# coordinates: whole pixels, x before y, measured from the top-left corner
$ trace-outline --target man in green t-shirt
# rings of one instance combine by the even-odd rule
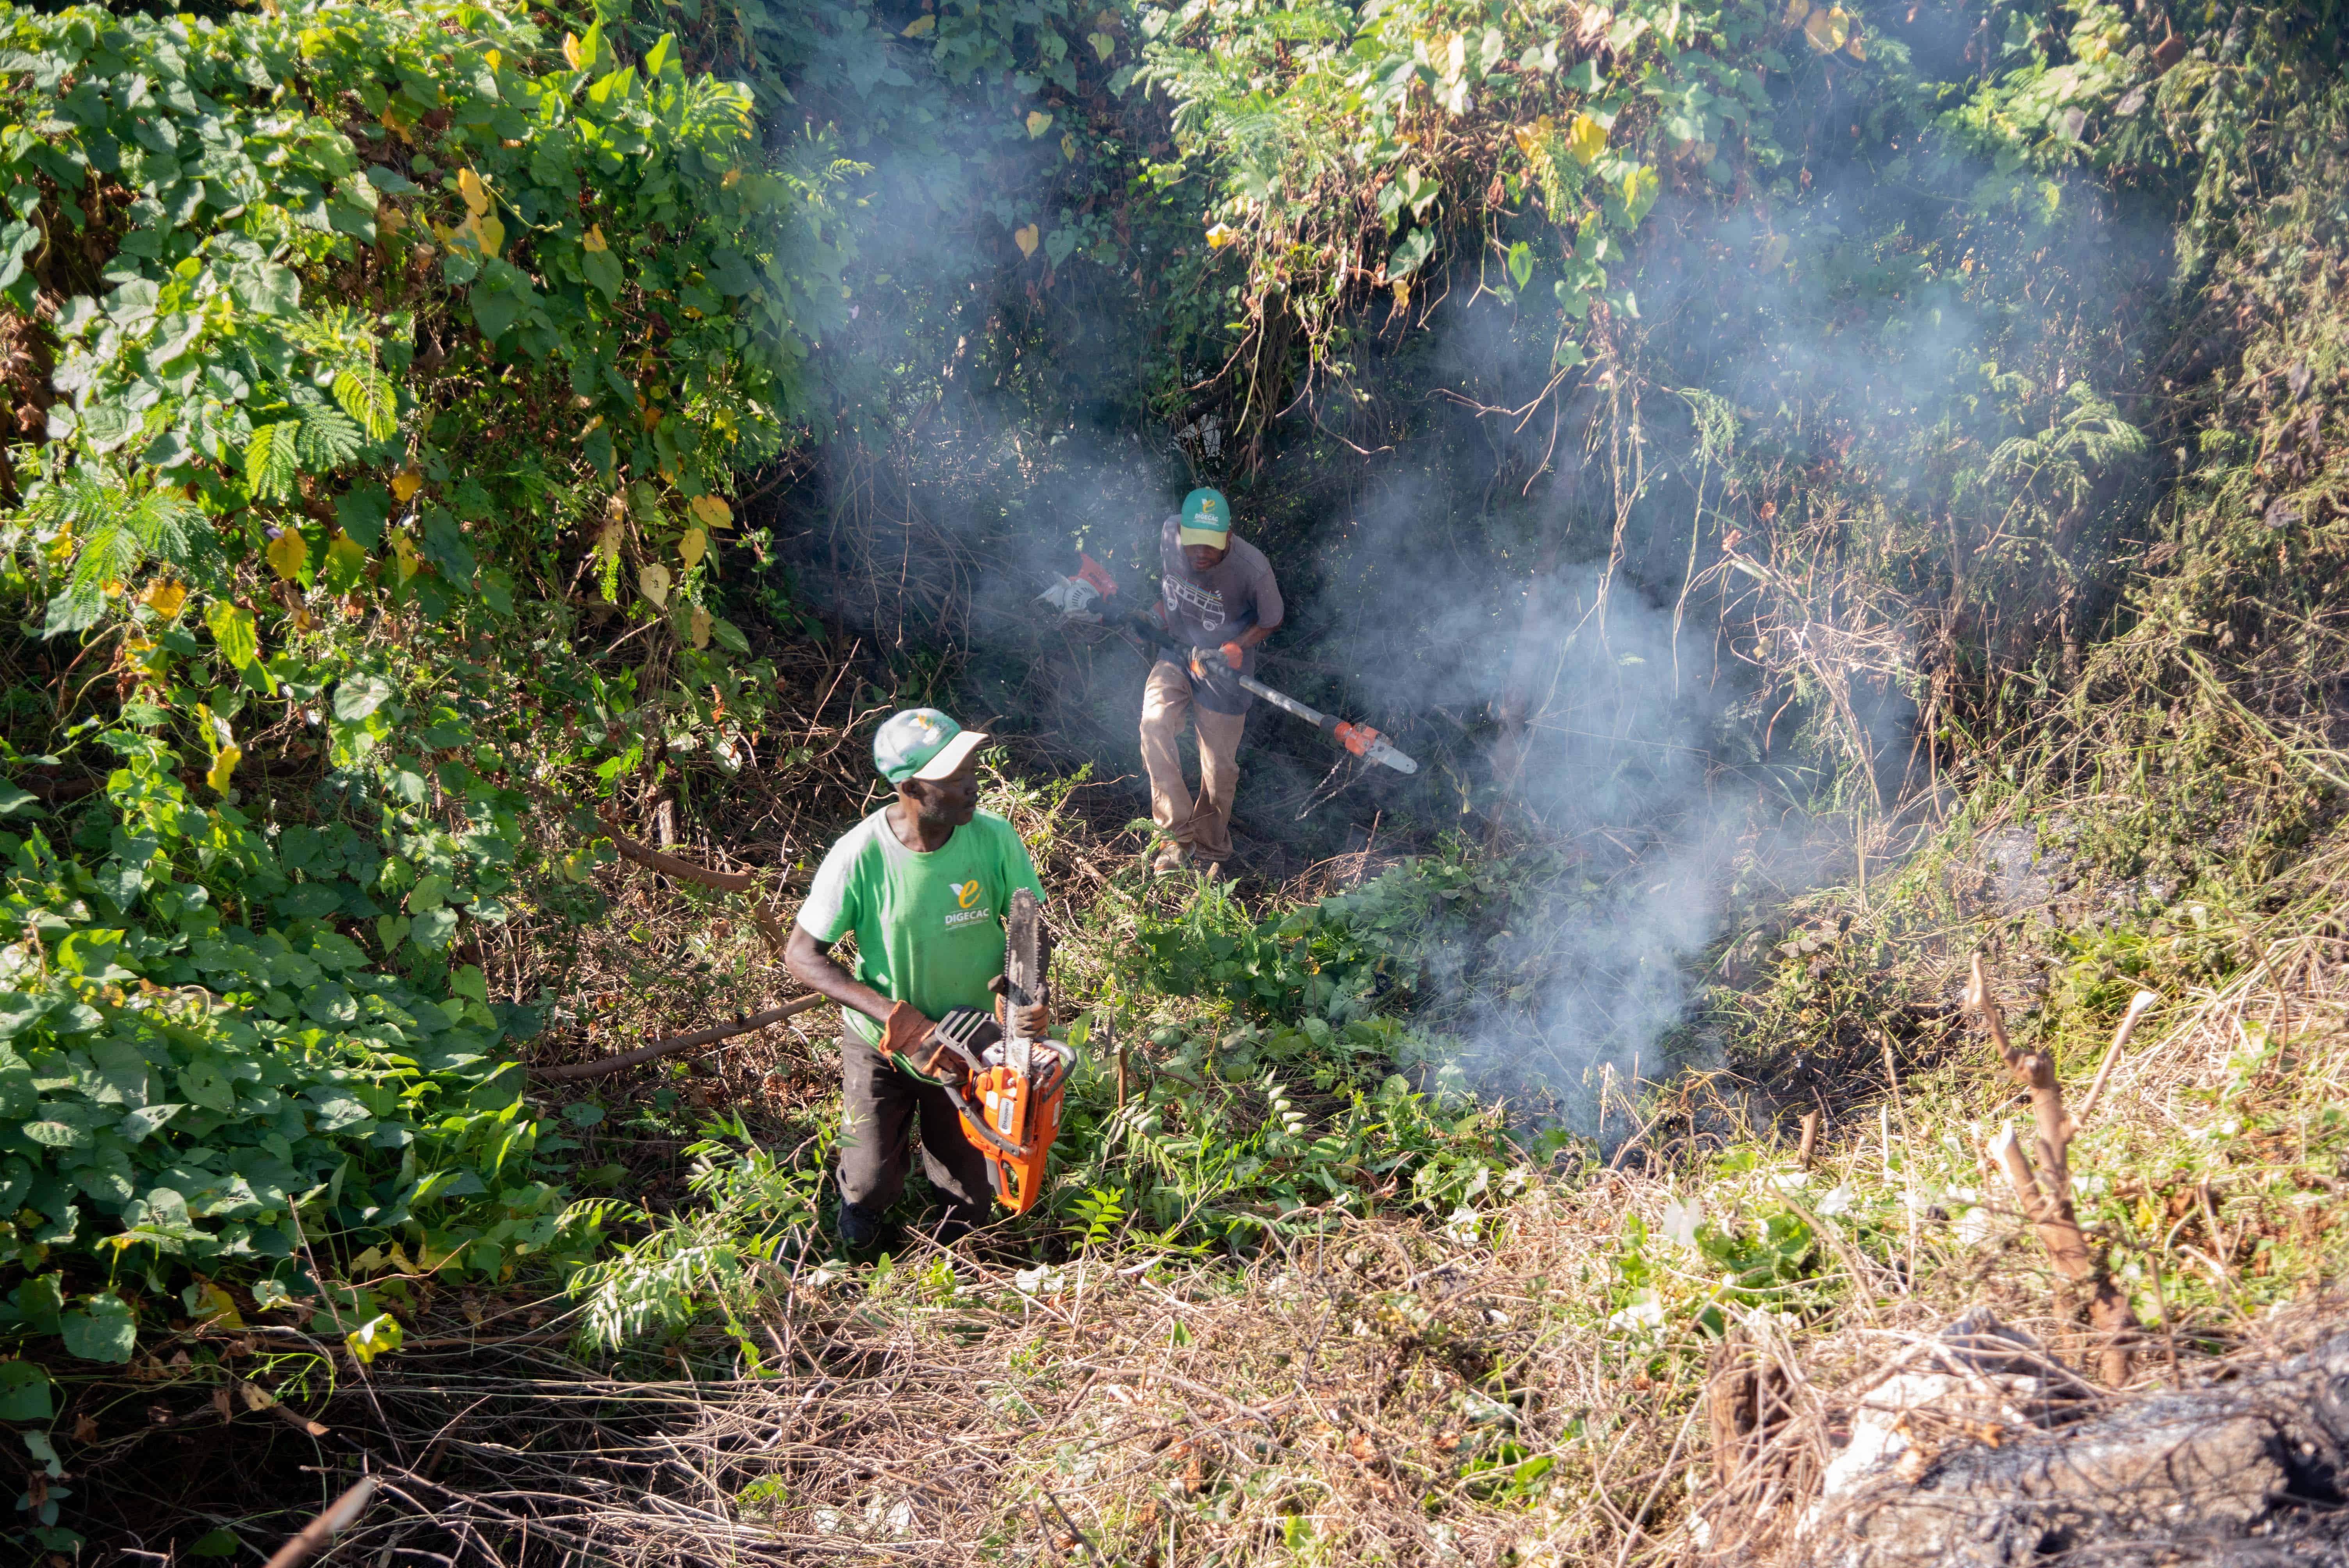
[[[1008,943],[1002,920],[1021,887],[1043,897],[1030,855],[1006,819],[977,809],[977,749],[987,738],[933,708],[904,710],[885,722],[873,743],[875,767],[897,789],[894,799],[847,832],[826,853],[786,944],[785,964],[794,979],[842,1005],[844,1109],[839,1173],[839,1234],[851,1247],[869,1246],[879,1235],[883,1215],[903,1191],[918,1118],[925,1174],[947,1202],[940,1235],[948,1240],[987,1219],[991,1196],[985,1159],[962,1132],[956,1103],[941,1084],[918,1076],[905,1064],[930,1059],[924,1042],[953,1007],[990,1008]],[[828,954],[832,945],[853,934],[857,953],[853,975]],[[1040,1005],[1023,1020],[1030,1038],[1042,1038],[1050,1021]]]

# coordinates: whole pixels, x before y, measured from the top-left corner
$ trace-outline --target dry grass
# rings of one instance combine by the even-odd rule
[[[1582,1563],[1769,1562],[1782,1555],[1872,1377],[1961,1310],[1985,1305],[2075,1369],[2094,1367],[2095,1339],[2020,1220],[1992,1203],[1975,1150],[2011,1096],[1983,1064],[1964,1064],[1944,1084],[1917,1083],[1799,1172],[1790,1151],[1677,1171],[1660,1164],[1539,1179],[1463,1224],[1398,1216],[1344,1222],[1237,1264],[1095,1251],[1048,1268],[919,1246],[881,1269],[847,1270],[810,1254],[772,1272],[751,1330],[764,1365],[754,1373],[724,1337],[700,1331],[658,1354],[596,1367],[564,1353],[559,1318],[510,1338],[450,1321],[316,1409],[386,1477],[385,1501],[351,1540],[352,1560],[682,1564],[847,1560],[1101,1563]],[[2349,1227],[2307,1222],[2307,1194],[2337,1191],[2342,1139],[2323,1130],[2349,1076],[2349,951],[2329,938],[2284,941],[2235,984],[2175,1003],[2118,1069],[2075,1156],[2080,1177],[2106,1183],[2104,1236],[2119,1255],[2161,1262],[2162,1294],[2137,1284],[2151,1334],[2132,1388],[2194,1383],[2297,1346],[2315,1282],[2343,1274]],[[1717,1270],[1671,1234],[1697,1216],[1728,1234],[1789,1213],[1815,1227],[1817,1245],[1792,1289],[1725,1302],[1738,1362],[1759,1372],[1776,1410],[1760,1440],[1715,1455],[1704,1393],[1723,1356],[1689,1320],[1719,1292]],[[2169,1210],[2192,1197],[2159,1239],[2110,1222],[2115,1202]],[[2285,1027],[2282,1047],[2246,1077],[2245,1034]],[[2260,1240],[2301,1246],[2289,1266],[2257,1272]],[[1661,1321],[1641,1321],[1632,1259],[1645,1265]]]

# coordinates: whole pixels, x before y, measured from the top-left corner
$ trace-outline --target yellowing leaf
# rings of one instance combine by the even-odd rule
[[[593,225],[583,238],[582,243],[585,250],[592,253],[600,253],[608,251],[608,245],[598,225]]]
[[[265,552],[268,562],[282,579],[294,580],[307,562],[307,545],[298,529],[288,527],[269,545]]]
[[[230,1329],[242,1329],[245,1325],[233,1298],[219,1285],[205,1281],[194,1287],[197,1298],[194,1314],[208,1326]]]
[[[392,542],[398,583],[404,584],[423,568],[413,538],[406,531],[394,534]]]
[[[150,585],[139,598],[160,618],[168,621],[176,617],[187,599],[187,589],[177,583],[160,580]]]
[[[390,482],[390,487],[397,500],[403,504],[411,499],[421,487],[423,481],[420,474],[413,470],[403,470],[394,475]]]
[[[1788,26],[1800,24],[1808,15],[1811,9],[1808,0],[1790,0],[1781,20]]]
[[[712,619],[706,610],[696,605],[691,612],[688,624],[689,635],[692,645],[697,648],[707,647],[711,638]]]
[[[1812,46],[1821,52],[1832,52],[1842,47],[1849,37],[1850,17],[1840,6],[1814,9],[1803,25],[1806,36]]]
[[[639,569],[638,586],[643,594],[659,607],[666,607],[667,600],[673,585],[673,575],[666,566],[658,563],[649,563]]]
[[[582,68],[585,57],[580,41],[576,36],[566,32],[562,43],[562,52],[568,66],[574,70]]]
[[[458,178],[459,191],[470,213],[477,217],[487,212],[491,204],[490,192],[481,179],[471,168],[460,170]]]
[[[1061,148],[1065,160],[1074,162],[1078,155],[1077,142],[1072,133],[1066,133],[1061,139]]]
[[[224,794],[230,789],[233,771],[241,758],[241,748],[227,745],[219,751],[206,775],[206,782],[216,793]]]
[[[901,36],[916,38],[929,35],[935,29],[936,18],[934,15],[925,15],[916,17],[902,30]]]
[[[1235,242],[1239,238],[1238,232],[1218,222],[1206,231],[1206,240],[1211,249],[1218,249]]]
[[[1608,139],[1607,128],[1588,113],[1577,116],[1568,131],[1567,140],[1568,151],[1577,162],[1587,167],[1605,150]]]
[[[1040,110],[1029,112],[1025,119],[1026,128],[1031,139],[1039,139],[1050,129],[1055,118],[1050,113]]]
[[[1867,53],[1863,36],[1855,30],[1851,36],[1844,52],[1856,60],[1866,60]]]
[[[1088,35],[1087,40],[1094,49],[1100,61],[1106,62],[1112,57],[1115,47],[1115,39],[1105,32],[1096,31]]]
[[[451,239],[468,241],[485,257],[495,256],[502,253],[504,232],[502,222],[493,216],[474,213],[450,235]]]
[[[1012,236],[1024,259],[1032,256],[1039,244],[1040,236],[1038,224],[1030,223],[1014,232]]]
[[[378,207],[376,216],[379,229],[388,233],[397,233],[407,226],[408,221],[405,214],[398,208],[385,201]]]
[[[701,496],[694,499],[689,504],[689,509],[695,518],[707,529],[713,531],[730,527],[734,518],[730,506],[723,499],[714,496]]]
[[[326,563],[330,586],[337,593],[347,593],[358,583],[365,570],[367,560],[367,551],[347,533],[337,531],[329,542],[326,554]]]
[[[686,530],[679,541],[679,555],[688,570],[698,564],[707,552],[708,534],[698,527]]]

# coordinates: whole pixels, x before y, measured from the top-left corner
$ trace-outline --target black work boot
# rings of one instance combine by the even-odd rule
[[[843,1201],[837,1207],[835,1229],[840,1241],[850,1249],[861,1251],[873,1245],[879,1240],[883,1231],[884,1218],[882,1212]]]

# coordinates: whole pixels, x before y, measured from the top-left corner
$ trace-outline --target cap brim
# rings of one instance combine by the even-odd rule
[[[908,777],[927,781],[942,780],[957,773],[972,754],[991,738],[987,734],[965,729],[958,733],[922,767]]]
[[[1228,529],[1211,529],[1184,526],[1178,530],[1179,543],[1185,546],[1202,545],[1217,548],[1226,547],[1228,538]]]

